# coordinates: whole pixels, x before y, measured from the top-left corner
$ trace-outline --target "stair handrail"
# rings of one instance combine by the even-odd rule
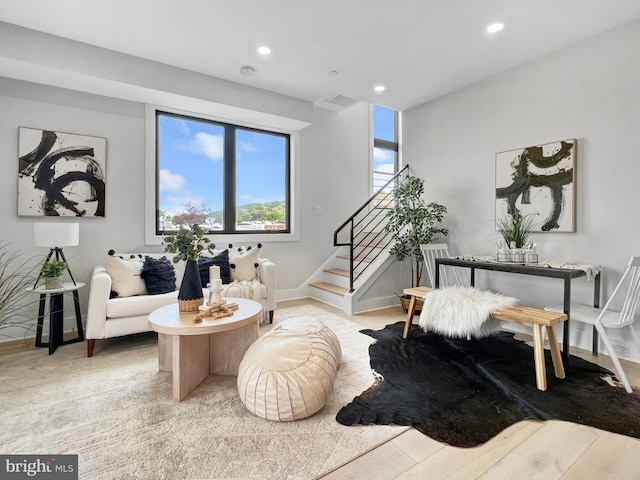
[[[354,235],[355,227],[363,222],[365,217],[356,223],[355,220],[365,209],[369,209],[368,215],[381,205],[389,202],[389,198],[393,195],[389,192],[385,193],[385,190],[392,185],[395,187],[403,183],[409,175],[409,165],[406,165],[390,179],[344,222],[334,232],[334,246],[349,246],[349,292],[353,292],[355,277],[354,252],[357,245],[354,244]],[[382,239],[370,249],[372,253],[375,248],[380,248],[379,252],[370,261],[376,260],[384,248],[379,247],[382,241]],[[339,238],[343,232],[349,226],[348,235],[348,241],[340,240]],[[377,226],[386,220],[386,214],[383,219],[378,221]],[[362,274],[366,267],[358,273]],[[365,260],[360,260],[359,265]],[[382,247],[388,246],[389,242]]]

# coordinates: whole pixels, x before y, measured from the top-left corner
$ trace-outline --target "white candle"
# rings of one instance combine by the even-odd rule
[[[216,265],[209,267],[209,271],[210,281],[213,282],[213,280],[220,279],[220,267]]]
[[[210,281],[211,288],[212,290],[217,291],[222,290],[222,280],[220,279],[214,279]]]

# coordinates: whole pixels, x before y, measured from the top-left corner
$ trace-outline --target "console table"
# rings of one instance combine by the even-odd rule
[[[439,287],[440,265],[469,268],[471,286],[475,286],[475,273],[476,269],[555,278],[563,280],[564,288],[564,312],[567,316],[567,321],[563,323],[563,335],[562,356],[565,367],[569,365],[570,304],[571,300],[571,283],[572,279],[587,276],[584,270],[569,268],[554,268],[543,265],[519,264],[452,258],[437,258],[435,262],[435,288]],[[593,303],[594,307],[599,307],[600,299],[600,272],[594,277],[594,292]],[[597,355],[598,338],[594,327],[592,347],[593,354]]]
[[[83,330],[78,290],[86,285],[81,282],[65,282],[61,288],[55,289],[47,289],[42,285],[35,288],[26,288],[29,292],[40,294],[35,347],[48,347],[50,355],[54,353],[58,346],[79,342],[84,340]],[[64,311],[64,295],[68,293],[72,293],[73,297],[78,335],[74,338],[63,341]],[[42,342],[44,315],[47,296],[49,296],[49,335],[48,342]]]

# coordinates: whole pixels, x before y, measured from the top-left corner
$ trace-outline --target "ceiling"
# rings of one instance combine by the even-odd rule
[[[336,95],[404,110],[440,96],[640,17],[640,0],[318,0],[117,0],[102,1],[72,0],[0,0],[0,20],[9,23],[228,80],[314,102]],[[503,22],[506,29],[495,35],[486,34],[486,27],[495,21]],[[262,56],[255,52],[260,44],[272,47],[272,55]],[[255,68],[254,76],[243,76],[240,71],[244,65]],[[379,84],[387,86],[383,93],[374,92],[373,87]]]

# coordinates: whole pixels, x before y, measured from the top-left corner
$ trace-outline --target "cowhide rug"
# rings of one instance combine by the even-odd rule
[[[479,340],[452,339],[433,333],[425,333],[414,324],[409,340],[401,338],[405,322],[399,322],[379,330],[361,330],[378,341],[369,347],[372,369],[383,378],[339,411],[335,419],[343,425],[363,424],[410,425],[432,438],[454,446],[471,447],[485,442],[509,426],[524,419],[563,420],[633,437],[640,438],[640,397],[639,393],[627,394],[622,387],[611,385],[612,372],[572,355],[566,379],[557,379],[554,374],[549,351],[546,350],[548,389],[542,392],[536,388],[533,348],[506,332]]]

